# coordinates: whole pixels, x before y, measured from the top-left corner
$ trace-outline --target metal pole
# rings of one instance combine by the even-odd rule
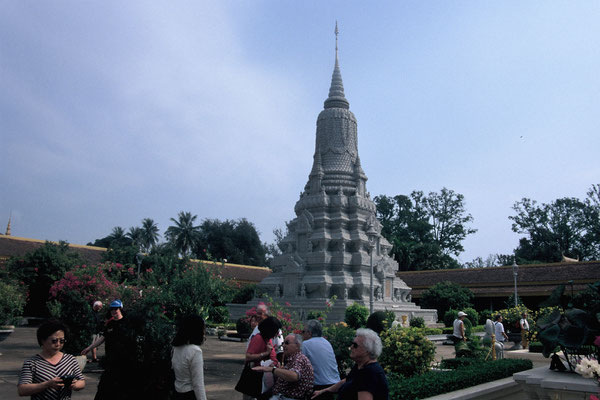
[[[370,239],[369,247],[370,245],[370,314],[373,314],[374,288],[373,285],[373,257],[374,245]]]
[[[518,307],[518,303],[517,284],[518,267],[515,260],[512,267],[513,267],[514,283],[514,302],[515,308]]]

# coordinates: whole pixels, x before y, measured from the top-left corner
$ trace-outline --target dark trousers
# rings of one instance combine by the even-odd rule
[[[334,393],[330,392],[326,392],[312,400],[333,400],[334,398]],[[313,387],[313,391],[321,390],[329,387],[333,385],[314,385]]]
[[[173,397],[171,397],[175,400],[196,400],[195,393],[192,391],[187,392],[183,393],[180,393],[176,391],[173,392]]]

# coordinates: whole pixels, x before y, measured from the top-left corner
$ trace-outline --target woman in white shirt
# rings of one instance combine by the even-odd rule
[[[203,365],[203,358],[200,346],[204,341],[205,333],[205,321],[199,316],[194,315],[183,318],[173,342],[172,368],[175,374],[175,394],[174,399],[183,400],[206,400],[204,384]]]

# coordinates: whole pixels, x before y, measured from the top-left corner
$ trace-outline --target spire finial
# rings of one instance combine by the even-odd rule
[[[325,101],[324,106],[326,108],[342,108],[349,109],[349,103],[345,98],[343,84],[342,80],[339,66],[338,53],[338,38],[339,32],[337,19],[334,32],[336,37],[335,58],[335,64],[328,99]]]
[[[11,236],[11,225],[12,211],[9,216],[9,220],[7,226],[5,235],[7,236]]]
[[[338,57],[338,36],[339,34],[338,23],[336,19],[335,31],[334,31],[336,38],[336,48],[335,46],[336,54],[336,61]]]

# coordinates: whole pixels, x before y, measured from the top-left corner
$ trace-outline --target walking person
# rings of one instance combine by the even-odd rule
[[[93,303],[92,307],[94,318],[94,322],[95,324],[94,329],[94,333],[92,338],[92,342],[97,339],[100,335],[100,333],[103,329],[104,322],[104,318],[102,317],[102,313],[103,303],[98,300]],[[91,362],[98,362],[97,353],[97,347],[94,347],[91,351],[92,355]]]
[[[175,374],[175,387],[174,400],[206,400],[203,369],[204,367],[202,350],[200,346],[203,344],[205,337],[205,322],[200,316],[192,315],[183,319],[173,341],[172,367]]]
[[[333,349],[329,341],[322,337],[322,326],[320,322],[314,319],[306,322],[302,335],[304,341],[302,345],[302,352],[310,361],[312,365],[314,374],[314,385],[313,390],[319,390],[324,389],[336,383],[340,380],[337,363]],[[319,400],[332,400],[334,396],[332,392],[324,392],[319,398]]]
[[[66,341],[65,335],[68,329],[60,321],[50,320],[41,324],[36,333],[38,343],[42,349],[39,353],[25,361],[21,370],[17,387],[19,396],[31,396],[31,400],[66,400],[71,399],[72,390],[82,390],[85,386],[84,377],[75,358],[71,355],[61,352]]]

